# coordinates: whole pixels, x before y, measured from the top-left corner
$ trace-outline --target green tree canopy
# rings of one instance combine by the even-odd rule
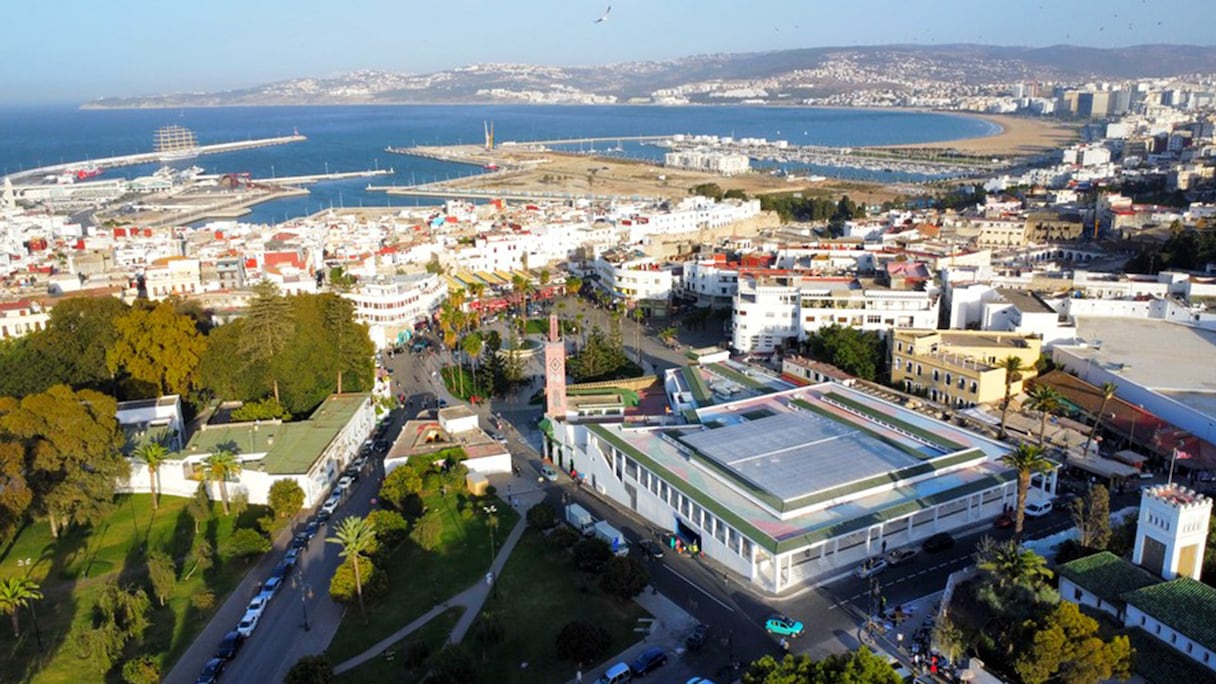
[[[325,655],[318,655],[304,656],[293,665],[285,676],[283,684],[332,684],[336,681],[333,669]]]
[[[171,302],[164,301],[151,308],[135,307],[115,321],[116,339],[106,354],[107,369],[112,373],[125,372],[133,395],[147,397],[168,394],[189,395],[198,383],[198,371],[201,357],[206,346],[206,339],[198,332],[192,319],[177,312]]]
[[[876,332],[859,330],[851,327],[845,327],[834,323],[813,333],[807,341],[808,350],[812,358],[829,363],[848,373],[867,380],[876,380],[884,362],[885,348],[881,339]]]
[[[1066,684],[1087,684],[1112,678],[1125,679],[1131,675],[1132,651],[1128,636],[1117,636],[1109,641],[1103,641],[1099,635],[1097,621],[1081,613],[1077,605],[1070,602],[1062,602],[1042,622],[1028,647],[1021,650],[1014,668],[1025,684],[1041,684],[1050,681]]]
[[[128,478],[129,466],[119,453],[123,438],[116,419],[117,405],[113,398],[92,390],[74,391],[65,385],[57,385],[44,392],[27,396],[21,399],[0,398],[0,440],[10,442],[9,446],[0,451],[7,451],[9,460],[15,458],[12,443],[22,444],[27,485],[33,490],[32,502],[36,513],[48,518],[53,536],[57,537],[64,525],[72,522],[84,524],[100,521],[112,511],[115,481]]]
[[[606,562],[600,581],[600,586],[606,593],[623,601],[631,599],[641,593],[651,581],[650,573],[640,560],[631,556],[614,556]]]
[[[292,479],[281,479],[271,485],[268,496],[268,502],[277,517],[281,519],[289,518],[299,512],[303,506],[305,498],[305,494],[296,481]]]
[[[605,629],[595,622],[588,620],[574,620],[565,624],[559,631],[556,638],[556,650],[559,658],[576,663],[595,663],[602,659],[611,644],[611,637]]]
[[[864,647],[852,652],[841,654],[832,654],[821,660],[813,660],[804,655],[799,656],[787,655],[780,661],[769,654],[749,664],[742,678],[743,684],[901,684],[901,680],[891,664]]]

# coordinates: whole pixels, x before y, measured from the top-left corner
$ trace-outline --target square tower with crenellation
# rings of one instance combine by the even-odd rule
[[[1169,581],[1180,575],[1199,580],[1202,568],[1212,506],[1210,498],[1178,484],[1165,484],[1146,489],[1142,495],[1132,561]]]

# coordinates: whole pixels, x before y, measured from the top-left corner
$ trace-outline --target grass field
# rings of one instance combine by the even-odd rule
[[[562,551],[548,546],[541,535],[530,528],[520,540],[505,567],[497,586],[497,597],[487,599],[483,612],[493,612],[502,623],[505,640],[482,655],[474,644],[467,643],[472,652],[485,656],[480,668],[485,675],[483,681],[499,683],[539,684],[567,681],[573,677],[577,664],[558,660],[556,653],[556,635],[566,623],[575,619],[590,619],[607,630],[613,640],[605,658],[619,652],[641,638],[633,630],[638,618],[648,616],[634,601],[622,602],[601,592],[598,587],[598,578],[580,573]]]
[[[27,572],[40,583],[44,599],[35,603],[38,631],[34,630],[29,611],[23,611],[22,637],[14,638],[10,629],[0,630],[0,682],[21,681],[57,684],[105,680],[67,639],[73,624],[87,625],[94,600],[107,582],[139,586],[152,595],[146,572],[146,548],[166,550],[179,560],[179,580],[173,595],[163,608],[154,598],[150,624],[140,645],[129,645],[129,652],[154,655],[165,673],[203,627],[215,607],[199,611],[191,603],[191,597],[209,592],[215,595],[213,606],[218,607],[254,561],[220,559],[210,570],[196,572],[187,582],[180,579],[190,569],[181,565],[195,538],[194,520],[186,513],[186,498],[162,497],[159,510],[152,512],[150,495],[119,496],[115,512],[95,528],[74,527],[55,541],[45,521],[25,526],[8,548],[0,551],[0,578]],[[222,517],[217,503],[212,518],[197,531],[218,551],[237,527],[253,527],[253,520],[265,513],[265,507],[250,506],[241,517]]]
[[[476,508],[478,514],[467,520],[460,515],[454,493],[445,497],[435,494],[424,499],[425,506],[441,512],[444,528],[441,545],[436,551],[427,552],[408,540],[388,556],[384,566],[389,578],[389,594],[369,607],[367,623],[363,621],[357,611],[348,611],[327,652],[330,662],[337,664],[354,656],[408,624],[434,607],[436,600],[442,601],[463,591],[482,577],[490,565],[490,532],[480,502]],[[495,549],[499,548],[502,541],[518,519],[518,514],[502,501],[493,499],[485,504],[492,503],[498,507],[499,526],[495,533]]]
[[[406,656],[414,643],[424,643],[431,655],[438,653],[444,646],[452,629],[463,612],[463,608],[457,607],[445,612],[429,622],[420,629],[399,642],[390,649],[393,653],[392,659],[382,656],[373,659],[356,668],[337,677],[337,682],[348,684],[411,684],[421,681],[426,672],[426,660],[418,669],[409,669]]]

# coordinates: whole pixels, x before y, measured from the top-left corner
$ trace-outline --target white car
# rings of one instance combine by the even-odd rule
[[[858,578],[867,578],[876,574],[884,570],[888,567],[888,563],[886,559],[880,556],[875,556],[867,560],[857,567],[855,573]]]
[[[260,612],[247,612],[242,618],[240,622],[237,626],[236,631],[246,638],[250,636],[256,628],[261,614]]]
[[[323,510],[331,514],[336,510],[340,502],[340,496],[338,492],[334,492],[327,500],[322,507]]]
[[[349,476],[343,475],[339,480],[337,484],[338,490],[344,490],[352,484],[353,480]]]
[[[246,611],[246,615],[253,613],[261,614],[265,609],[268,604],[271,597],[271,593],[261,593],[248,604]]]
[[[1053,502],[1050,499],[1027,502],[1025,506],[1024,512],[1027,517],[1034,518],[1045,516],[1053,510]]]

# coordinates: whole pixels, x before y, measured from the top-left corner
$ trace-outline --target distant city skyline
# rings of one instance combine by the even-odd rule
[[[831,4],[809,0],[772,0],[744,5],[724,0],[667,0],[659,3],[634,0],[524,0],[513,3],[461,0],[433,3],[369,0],[341,3],[299,0],[287,5],[219,0],[180,4],[133,0],[127,3],[26,3],[13,19],[0,53],[6,68],[0,75],[0,104],[80,103],[103,96],[134,96],[244,88],[273,81],[312,76],[327,77],[359,69],[422,73],[478,63],[503,62],[567,66],[670,59],[698,54],[859,45],[968,43],[1029,46],[1068,44],[1104,48],[1157,43],[1211,45],[1216,8],[1209,0],[1071,0],[1065,4],[1034,0],[982,7],[953,0],[856,0]],[[595,23],[610,3],[614,7],[607,21]]]

